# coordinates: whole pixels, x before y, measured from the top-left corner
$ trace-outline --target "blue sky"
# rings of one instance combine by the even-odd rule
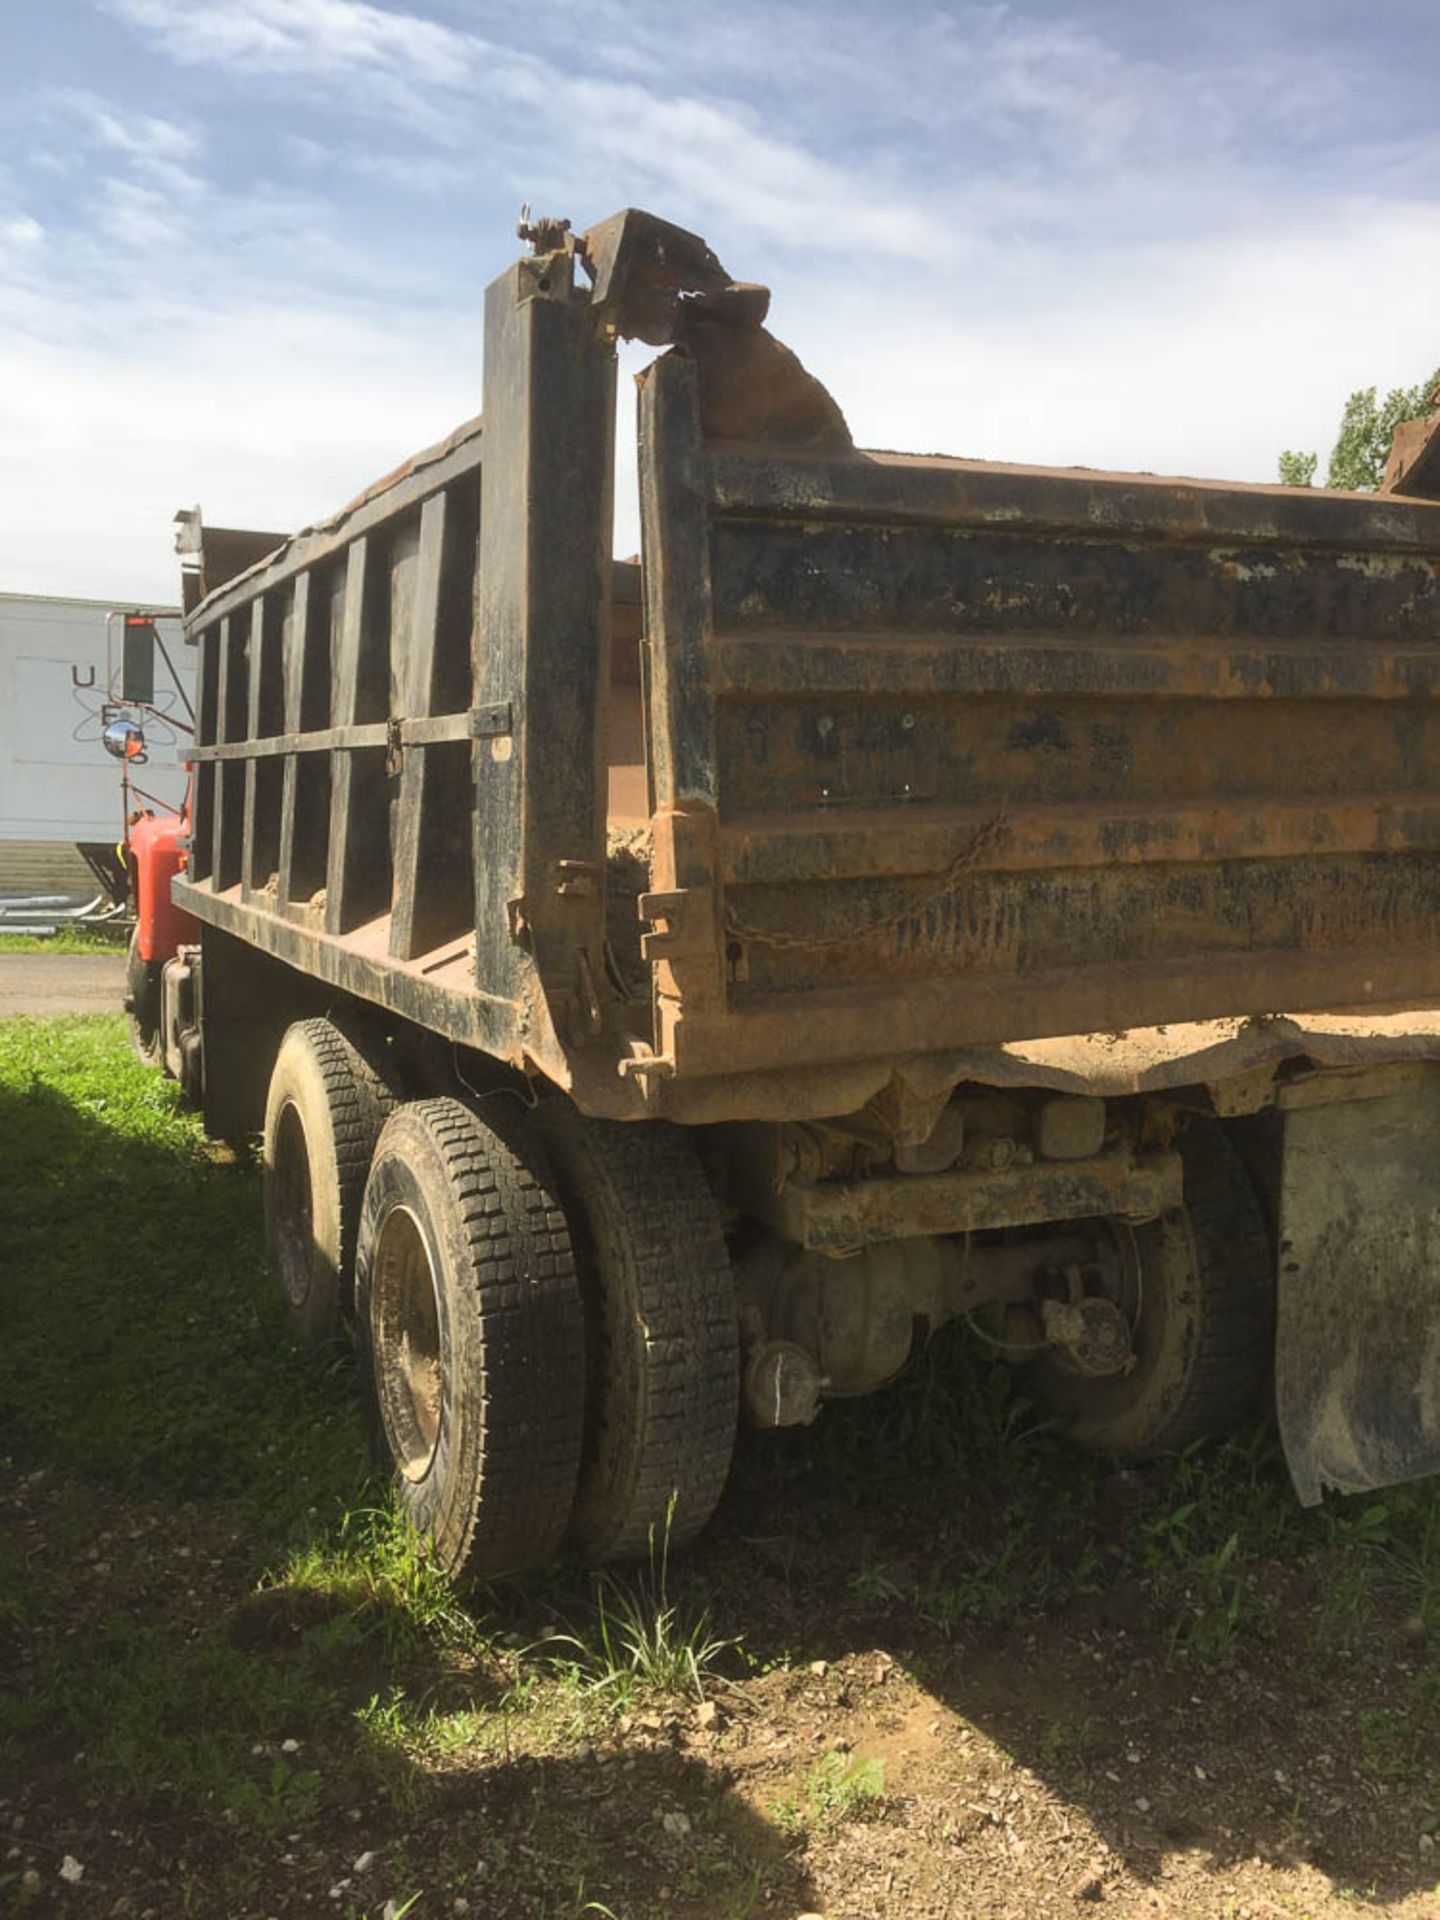
[[[702,231],[734,274],[774,286],[773,326],[835,391],[864,445],[1270,479],[1281,445],[1328,447],[1343,394],[1356,384],[1414,382],[1440,360],[1440,6],[1433,0],[1226,0],[1190,6],[1125,0],[934,6],[831,0],[825,5],[534,0],[524,9],[463,0],[0,0],[0,588],[158,600],[174,596],[169,515],[198,498],[212,521],[291,528],[318,516],[480,406],[480,291],[512,255],[519,202],[588,224],[628,203]],[[622,504],[617,546],[634,546],[634,510]]]

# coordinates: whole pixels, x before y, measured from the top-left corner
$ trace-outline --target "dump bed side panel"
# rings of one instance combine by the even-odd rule
[[[1402,1001],[1440,991],[1440,507],[1415,502],[892,456],[800,457],[702,442],[693,367],[672,355],[648,375],[642,428],[657,799],[675,870],[657,949],[663,1037],[682,1076],[838,1061],[1216,1016]]]
[[[294,539],[268,560],[201,604],[190,624],[200,655],[200,698],[189,871],[177,894],[199,917],[369,998],[386,1000],[453,1030],[460,1006],[453,989],[473,981],[472,745],[487,720],[474,706],[472,648],[481,479],[479,426],[473,423],[328,523]]]
[[[189,624],[203,656],[192,865],[178,892],[197,917],[337,986],[462,1043],[544,1073],[603,1111],[637,1107],[640,1096],[615,1070],[623,1042],[605,1024],[604,911],[614,350],[565,251],[516,263],[486,293],[484,457],[478,420],[372,487],[334,520],[308,531],[201,601]]]

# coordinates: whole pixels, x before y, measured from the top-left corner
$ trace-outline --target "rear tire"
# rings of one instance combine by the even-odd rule
[[[1184,1165],[1184,1205],[1139,1228],[1109,1222],[1109,1232],[1127,1238],[1125,1264],[1135,1276],[1134,1299],[1122,1302],[1131,1316],[1135,1363],[1129,1372],[1096,1379],[1078,1374],[1052,1353],[1028,1368],[1028,1383],[1044,1402],[1069,1417],[1068,1433],[1085,1446],[1142,1456],[1181,1449],[1197,1441],[1227,1436],[1256,1412],[1273,1359],[1275,1300],[1274,1257],[1262,1209],[1239,1153],[1218,1123],[1196,1120],[1178,1142]]]
[[[293,1024],[285,1034],[271,1076],[264,1123],[263,1192],[269,1266],[296,1335],[309,1346],[322,1347],[342,1339],[351,1314],[356,1240],[364,1188],[374,1147],[397,1098],[379,1044],[368,1044],[327,1019],[313,1018]]]
[[[403,1106],[390,1117],[376,1148],[364,1196],[356,1274],[357,1328],[377,1442],[393,1469],[399,1500],[445,1570],[455,1578],[492,1578],[539,1566],[556,1554],[570,1519],[579,1470],[585,1382],[583,1317],[568,1226],[542,1148],[526,1118],[499,1110],[487,1121],[453,1098],[435,1098]]]
[[[644,1556],[653,1536],[683,1546],[707,1524],[720,1497],[732,1457],[739,1400],[737,1307],[722,1221],[700,1165],[683,1133],[661,1122],[626,1124],[585,1118],[566,1101],[542,1106],[538,1117],[565,1199],[578,1259],[586,1314],[589,1383],[585,1445],[571,1538],[589,1561]]]

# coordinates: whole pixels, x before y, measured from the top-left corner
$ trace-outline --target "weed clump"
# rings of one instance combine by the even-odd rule
[[[675,1503],[673,1494],[658,1541],[655,1528],[650,1529],[648,1567],[635,1579],[602,1572],[593,1582],[594,1617],[587,1632],[569,1632],[549,1636],[542,1647],[559,1650],[551,1657],[583,1685],[622,1706],[641,1696],[686,1699],[700,1704],[706,1696],[706,1685],[722,1655],[738,1642],[711,1633],[708,1610],[690,1614],[671,1597],[669,1579],[670,1535]]]

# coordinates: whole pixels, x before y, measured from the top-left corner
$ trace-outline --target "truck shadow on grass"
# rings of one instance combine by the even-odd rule
[[[0,1024],[0,1461],[0,1819],[20,1837],[16,1857],[0,1863],[0,1906],[73,1911],[284,1913],[313,1901],[335,1913],[376,1914],[422,1895],[418,1910],[520,1915],[747,1913],[763,1885],[795,1912],[811,1905],[808,1879],[786,1832],[731,1791],[702,1758],[613,1740],[619,1706],[584,1683],[554,1645],[527,1653],[485,1595],[462,1607],[391,1512],[372,1477],[349,1359],[323,1363],[291,1346],[264,1280],[258,1175],[250,1163],[207,1149],[168,1087],[131,1062],[115,1019]],[[85,1871],[73,1886],[59,1877],[67,1855]]]
[[[25,1838],[11,1881],[29,1870],[75,1906],[287,1912],[308,1898],[361,1914],[422,1894],[417,1912],[614,1915],[925,1911],[903,1888],[997,1915],[1082,1891],[1217,1911],[1220,1885],[1386,1902],[1434,1887],[1440,1739],[1440,1519],[1433,1485],[1306,1514],[1294,1504],[1267,1432],[1135,1472],[1079,1456],[1037,1422],[1008,1374],[961,1337],[939,1341],[887,1396],[827,1409],[813,1430],[745,1440],[716,1526],[681,1564],[600,1578],[567,1568],[456,1600],[370,1482],[349,1364],[320,1365],[288,1345],[264,1284],[255,1169],[209,1152],[167,1088],[130,1063],[113,1020],[0,1027],[1,1451],[8,1459],[0,1542],[0,1778]],[[630,1628],[659,1635],[672,1665],[634,1655]],[[55,1876],[69,1853],[88,1876],[68,1894]]]

